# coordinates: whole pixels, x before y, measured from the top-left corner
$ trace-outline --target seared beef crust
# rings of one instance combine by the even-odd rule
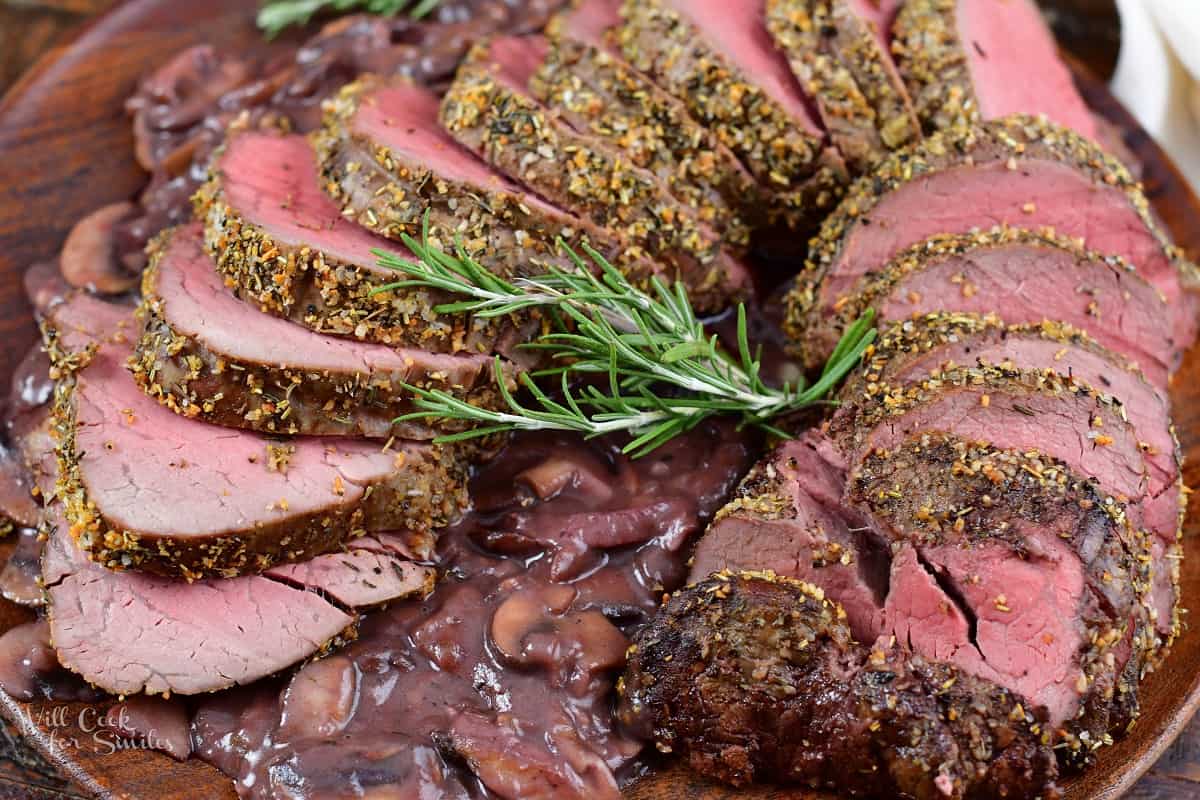
[[[861,797],[905,796],[921,799],[1056,796],[1057,764],[1034,715],[1007,692],[944,664],[934,664],[894,649],[869,649],[853,644],[840,609],[817,587],[763,573],[718,573],[671,596],[654,621],[636,636],[620,691],[619,716],[625,724],[654,739],[659,751],[680,754],[691,768],[708,777],[737,786],[770,781],[830,789]]]

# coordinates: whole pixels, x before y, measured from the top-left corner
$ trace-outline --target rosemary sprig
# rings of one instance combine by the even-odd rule
[[[478,427],[438,439],[445,443],[511,430],[570,430],[592,437],[620,431],[633,435],[624,451],[641,456],[718,413],[737,416],[742,423],[785,437],[771,420],[826,400],[831,389],[854,367],[875,336],[870,313],[848,329],[815,383],[772,387],[761,378],[761,354],[750,346],[745,306],[737,306],[737,353],[730,355],[697,317],[681,282],[669,288],[655,278],[646,292],[633,285],[599,253],[582,245],[595,270],[565,244],[576,269],[551,268],[544,274],[506,279],[485,269],[459,247],[455,256],[429,243],[427,226],[420,241],[406,235],[404,242],[417,257],[414,262],[383,251],[374,251],[381,266],[405,273],[407,277],[374,290],[380,292],[411,288],[435,288],[464,298],[435,307],[439,313],[468,313],[488,319],[538,308],[552,310],[556,328],[525,347],[547,352],[551,366],[532,375],[522,374],[519,381],[534,402],[522,403],[506,388],[498,356],[494,375],[507,410],[483,409],[464,402],[443,391],[410,386],[418,410],[396,421],[433,418],[475,422]],[[552,397],[534,378],[556,378],[560,396]],[[579,389],[572,386],[579,377],[587,379]]]
[[[441,0],[269,0],[261,8],[257,16],[257,26],[266,33],[268,38],[272,38],[291,25],[305,25],[321,12],[345,13],[353,11],[360,11],[387,16],[394,16],[404,12],[416,19],[424,17],[437,7]]]

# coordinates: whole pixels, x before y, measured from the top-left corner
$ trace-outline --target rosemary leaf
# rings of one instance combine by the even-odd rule
[[[551,268],[542,275],[507,278],[488,271],[459,246],[451,254],[429,243],[427,221],[420,241],[405,237],[415,262],[375,250],[380,265],[405,276],[375,292],[424,286],[463,298],[437,307],[438,312],[468,313],[492,318],[539,309],[547,312],[553,328],[523,347],[547,354],[548,365],[533,373],[520,375],[520,385],[531,402],[523,403],[506,385],[500,357],[495,358],[494,375],[505,409],[485,409],[470,405],[442,391],[411,387],[417,410],[399,419],[438,419],[474,423],[477,427],[437,439],[449,443],[508,430],[568,430],[592,437],[621,431],[631,436],[624,451],[640,457],[717,414],[736,417],[740,425],[756,427],[776,437],[788,435],[771,422],[777,417],[826,401],[837,384],[858,364],[875,337],[873,314],[869,312],[849,327],[813,385],[772,387],[761,378],[761,351],[751,346],[746,308],[737,307],[736,353],[728,353],[695,314],[682,283],[669,287],[654,278],[647,292],[635,287],[601,255],[585,245],[581,247],[588,260],[560,242],[575,268]],[[557,378],[554,397],[536,379]]]
[[[438,6],[440,0],[268,0],[260,9],[255,22],[268,38],[273,38],[288,27],[306,25],[320,14],[364,12],[385,16],[395,16],[404,11],[415,20],[426,16]]]

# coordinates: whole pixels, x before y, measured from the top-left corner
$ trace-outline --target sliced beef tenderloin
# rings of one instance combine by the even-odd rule
[[[1059,57],[1056,43],[1034,0],[903,0],[891,27],[898,64],[922,123],[930,131],[967,125],[1016,113],[1041,114],[1091,139],[1098,138],[1093,116],[1075,86],[1070,71]]]
[[[395,241],[407,235],[420,238],[427,227],[431,242],[448,250],[460,246],[484,266],[502,275],[543,273],[548,265],[570,267],[574,264],[561,246],[562,241],[576,248],[587,242],[639,285],[662,270],[645,251],[588,222],[559,209],[500,174],[463,147],[440,127],[438,97],[428,90],[397,79],[389,82],[366,76],[345,87],[327,103],[324,124],[314,137],[325,188],[341,206],[343,216]]]
[[[890,152],[920,138],[920,127],[905,88],[888,51],[885,34],[876,29],[875,18],[879,13],[869,0],[767,0],[766,25],[800,83],[815,104],[833,145],[837,148],[853,173],[861,174]]]
[[[132,304],[105,301],[87,292],[72,291],[55,300],[39,312],[42,343],[46,357],[44,378],[52,379],[84,362],[91,351],[104,345],[124,348],[137,338],[137,322]],[[53,411],[53,383],[51,379],[48,383],[50,391],[36,413],[28,419],[20,435],[21,450],[34,478],[36,492],[47,505],[55,497],[58,477]]]
[[[1171,422],[1168,403],[1142,376],[1136,365],[1101,346],[1082,331],[1060,323],[1009,325],[994,316],[983,317],[958,314],[932,314],[893,325],[880,336],[861,374],[852,377],[845,390],[848,397],[869,394],[871,385],[913,383],[954,366],[991,366],[1049,371],[1073,378],[1121,401],[1121,411],[1132,425],[1147,464],[1148,492],[1142,507],[1144,525],[1158,535],[1150,545],[1154,567],[1152,597],[1157,630],[1164,640],[1171,641],[1180,629],[1179,610],[1176,600],[1182,551],[1180,539],[1185,502],[1179,446]]]
[[[866,525],[856,512],[842,504],[846,477],[845,471],[830,464],[817,451],[818,436],[810,434],[784,443],[756,465],[739,486],[734,499],[719,512],[695,548],[689,580],[695,583],[718,571],[770,570],[782,577],[802,580],[818,586],[844,608],[851,632],[858,642],[872,642],[884,631],[883,608],[889,572],[889,551],[865,535]]]
[[[55,427],[58,451],[59,487],[74,538],[104,567],[133,567],[156,573],[189,578],[243,574],[329,552],[364,532],[404,528],[411,531],[415,549],[424,555],[431,553],[434,531],[454,517],[465,502],[464,474],[456,452],[439,446],[405,441],[386,445],[347,439],[305,438],[277,441],[256,433],[219,428],[174,413],[140,391],[124,366],[131,350],[127,344],[105,344],[80,363],[59,365],[64,374],[56,388]]]
[[[414,347],[437,352],[513,353],[516,345],[528,337],[531,321],[486,321],[463,315],[438,314],[434,307],[457,298],[413,287],[380,292],[382,288],[406,277],[402,273],[379,266],[374,250],[385,250],[411,262],[415,257],[403,246],[385,241],[343,217],[337,205],[324,194],[312,148],[303,137],[250,131],[232,134],[211,165],[209,180],[196,196],[197,215],[205,220],[205,243],[226,283],[265,312],[297,322],[316,331],[397,346]]]
[[[966,671],[891,648],[868,649],[852,642],[840,608],[817,587],[764,572],[719,573],[672,595],[654,620],[637,634],[620,690],[619,716],[626,725],[655,741],[660,751],[678,753],[692,769],[708,777],[738,786],[759,782],[791,783],[857,796],[932,799],[1054,796],[1058,762],[1042,736],[1040,717],[1012,693]]]
[[[74,291],[50,305],[41,315],[40,327],[44,346],[52,363],[65,359],[82,356],[89,348],[107,343],[127,343],[136,337],[137,327],[132,305],[109,302],[84,291]]]
[[[838,451],[829,458],[841,457],[851,470],[866,453],[893,448],[913,434],[933,430],[955,435],[968,441],[988,442],[998,448],[1038,452],[1063,461],[1079,475],[1093,477],[1117,504],[1129,504],[1130,517],[1136,526],[1142,526],[1148,487],[1147,469],[1139,440],[1120,402],[1078,381],[1055,373],[998,366],[961,366],[939,371],[919,382],[871,385],[861,396],[842,396],[843,404],[829,425],[829,434]]]
[[[655,174],[636,166],[618,145],[578,131],[533,99],[527,86],[544,61],[548,46],[543,37],[497,37],[473,48],[442,102],[441,123],[458,142],[494,167],[549,200],[636,245],[673,268],[676,279],[685,282],[694,301],[705,308],[720,307],[722,301],[747,293],[751,274],[745,263],[722,246],[721,236],[698,217],[698,211],[685,206]]]
[[[367,608],[412,596],[423,597],[432,592],[437,578],[436,570],[430,566],[416,564],[389,552],[379,552],[377,548],[366,549],[358,547],[358,542],[352,542],[346,552],[328,554],[298,563],[275,566],[264,572],[264,576],[318,591],[342,606],[352,608]]]
[[[9,433],[13,438],[12,450],[4,455],[20,466],[16,488],[26,498],[14,549],[0,572],[0,595],[12,602],[29,606],[42,606],[45,596],[40,579],[40,561],[44,543],[58,514],[57,489],[58,472],[51,409],[54,364],[72,364],[87,356],[87,351],[107,341],[126,342],[133,332],[132,307],[123,301],[109,302],[84,291],[69,288],[55,269],[53,273],[35,277],[38,290],[29,292],[42,330],[42,343],[34,349],[37,359],[26,359],[13,376],[14,385],[9,400]]]
[[[813,310],[806,340],[822,351],[831,350],[844,330],[868,309],[874,309],[878,322],[885,324],[939,311],[966,313],[1002,312],[1008,322],[1035,324],[1051,318],[1087,331],[1103,344],[1137,362],[1153,384],[1165,393],[1169,374],[1178,367],[1183,352],[1172,337],[1171,312],[1160,293],[1119,257],[1101,255],[1050,231],[1034,232],[1020,229],[998,228],[969,234],[934,236],[902,252],[876,273],[868,273],[834,303],[831,316]]]
[[[835,150],[825,146],[825,134],[814,119],[784,57],[775,48],[758,9],[730,13],[729,5],[718,0],[624,0],[622,7],[623,24],[618,30],[618,39],[627,61],[684,102],[693,118],[716,134],[719,140],[733,151],[765,190],[780,221],[798,224],[809,222],[838,199],[847,179],[845,164]]]
[[[69,370],[87,360],[91,351],[106,344],[125,349],[137,336],[137,321],[130,303],[105,301],[87,291],[70,290],[64,295],[58,295],[39,311],[43,350],[47,360],[42,365],[50,390],[45,403],[25,420],[19,435],[20,449],[34,481],[34,488],[43,505],[50,505],[58,493],[59,463],[55,448],[53,381],[65,369]]]
[[[248,683],[320,655],[354,636],[357,619],[354,609],[392,600],[429,594],[434,578],[434,569],[358,550],[322,556],[301,564],[275,568],[265,575],[187,582],[129,571],[110,571],[90,560],[71,537],[62,518],[49,539],[42,561],[43,580],[47,588],[51,637],[60,662],[92,684],[114,694],[196,694]]]
[[[343,435],[429,439],[445,430],[420,422],[393,422],[399,415],[414,411],[409,385],[446,391],[473,405],[493,407],[502,402],[493,375],[492,359],[480,354],[439,354],[413,348],[398,348],[324,336],[283,319],[261,314],[229,293],[204,250],[199,225],[176,229],[155,243],[151,265],[143,277],[143,330],[135,348],[134,377],[142,389],[176,412],[219,425],[278,434]]]
[[[1109,740],[1109,732],[1128,724],[1137,713],[1137,690],[1142,668],[1156,645],[1148,605],[1149,551],[1143,538],[1133,534],[1120,504],[1111,504],[1093,480],[1081,478],[1066,464],[1033,451],[1004,450],[941,433],[925,433],[870,451],[851,473],[846,499],[866,516],[875,531],[895,544],[887,623],[896,639],[927,659],[951,662],[966,672],[1001,685],[1023,700],[1027,709],[1045,710],[1048,738],[1060,739],[1070,757],[1087,760],[1093,748]]]
[[[746,246],[751,225],[763,222],[762,194],[753,178],[724,144],[691,117],[683,103],[629,65],[612,46],[609,34],[620,22],[620,0],[588,0],[555,17],[546,31],[551,43],[543,64],[529,82],[533,94],[575,128],[612,142],[637,166],[649,170],[670,187],[671,193],[696,211],[700,221],[720,231],[725,242],[736,248]]]
[[[1185,349],[1194,339],[1197,325],[1197,298],[1189,289],[1196,285],[1196,269],[1157,226],[1137,182],[1117,161],[1077,134],[1039,119],[1017,115],[972,128],[947,131],[887,157],[872,174],[857,181],[811,243],[808,261],[792,292],[786,328],[809,365],[820,364],[829,352],[824,336],[809,342],[808,336],[836,312],[835,304],[866,274],[875,273],[903,251],[931,237],[990,229],[1003,224],[1035,230],[1052,227],[1060,236],[1081,239],[1090,251],[1121,257],[1167,298],[1171,313],[1174,349]]]

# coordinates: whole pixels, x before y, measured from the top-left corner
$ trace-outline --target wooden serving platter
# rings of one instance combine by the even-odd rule
[[[134,196],[146,179],[133,160],[132,135],[121,106],[140,76],[190,44],[209,42],[232,50],[260,40],[252,24],[253,3],[242,0],[129,0],[85,28],[75,41],[49,52],[0,102],[0,277],[0,379],[5,381],[36,335],[20,277],[29,264],[54,257],[74,219],[100,205]],[[0,692],[0,712],[43,756],[96,797],[165,800],[236,798],[231,781],[196,758],[182,763],[147,749],[108,752],[78,725],[84,704],[20,703]],[[1113,800],[1124,795],[1180,735],[1200,703],[1200,629],[1184,631],[1165,667],[1143,682],[1143,714],[1132,732],[1101,752],[1098,763],[1066,786],[1069,800]],[[1144,163],[1147,194],[1179,244],[1200,258],[1200,205],[1167,157],[1109,94],[1102,83],[1081,73],[1080,83],[1093,107],[1121,131],[1128,149]],[[829,795],[766,787],[739,793],[698,781],[681,768],[660,771],[632,785],[626,794],[634,800],[831,800]],[[1200,486],[1200,352],[1192,352],[1175,380],[1172,395],[1176,425],[1188,460],[1184,478],[1188,486]],[[1185,608],[1200,609],[1200,501],[1192,500],[1186,532],[1181,599]],[[1174,759],[1187,765],[1178,781],[1140,785],[1137,795],[1144,798],[1200,797],[1200,733],[1194,746]],[[0,600],[0,632],[31,617],[29,612]]]

